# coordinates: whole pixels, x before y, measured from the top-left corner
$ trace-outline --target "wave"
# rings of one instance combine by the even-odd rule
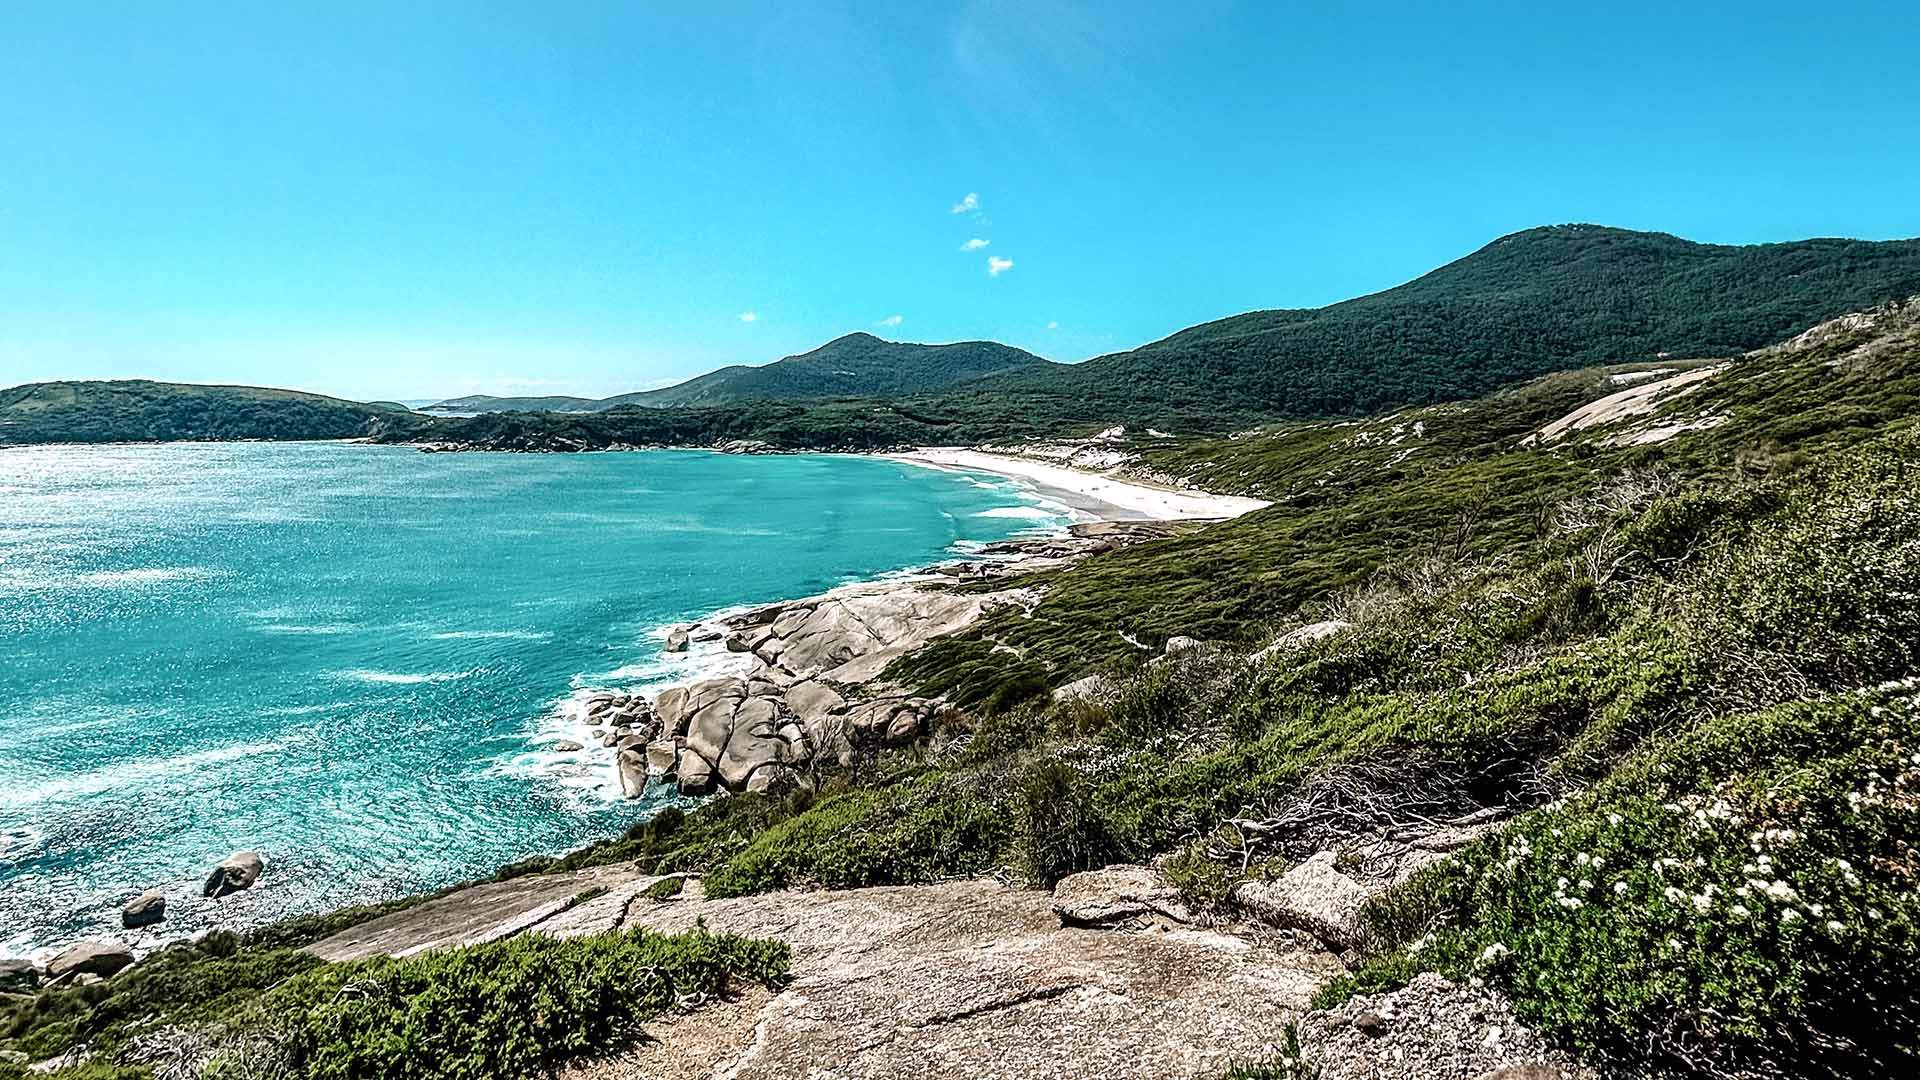
[[[217,576],[217,572],[208,567],[182,567],[139,568],[60,575],[46,575],[18,572],[0,573],[0,591],[50,591],[64,589],[135,589],[150,588],[175,582],[202,580]]]
[[[548,641],[554,636],[549,632],[518,630],[464,630],[434,633],[430,636],[435,640],[505,640],[528,641]]]
[[[330,673],[336,678],[378,684],[409,685],[446,682],[467,678],[478,673],[479,669],[455,672],[415,673],[395,673],[364,669],[356,669]]]
[[[1042,507],[1034,506],[1016,506],[995,508],[977,512],[971,516],[986,518],[1037,520],[1052,520],[1058,517],[1057,513]]]
[[[0,806],[14,808],[139,787],[149,782],[206,772],[206,766],[275,752],[286,748],[286,743],[274,741],[241,744],[161,758],[120,763],[89,772],[45,782],[32,787],[0,791]]]
[[[326,636],[352,633],[356,628],[346,624],[332,624],[310,625],[282,623],[265,624],[259,628],[263,632],[277,634],[321,635]]]

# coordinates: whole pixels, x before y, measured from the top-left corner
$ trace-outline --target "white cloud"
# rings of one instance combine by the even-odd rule
[[[1046,330],[1057,330],[1060,324],[1056,321],[1049,321],[1046,325]]]
[[[1005,271],[1014,267],[1013,259],[994,256],[989,256],[987,260],[988,273],[990,277],[996,277]]]
[[[902,316],[898,314],[892,314],[876,322],[875,326],[887,327],[891,328],[900,326],[904,321]]]
[[[951,208],[950,213],[958,215],[977,211],[980,206],[980,199],[978,193],[970,192]]]
[[[979,250],[989,246],[990,241],[982,238],[971,238],[961,245],[960,250],[964,252],[970,252]]]
[[[755,311],[747,311],[739,314],[738,319],[744,323],[753,323],[758,321],[759,317]]]

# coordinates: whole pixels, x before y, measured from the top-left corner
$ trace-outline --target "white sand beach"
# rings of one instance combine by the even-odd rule
[[[1271,505],[1265,501],[1237,496],[1213,494],[1194,489],[1164,487],[1020,457],[961,448],[927,447],[904,453],[885,455],[889,459],[922,466],[985,472],[1026,481],[1049,496],[1090,517],[1107,520],[1162,520],[1230,518]]]

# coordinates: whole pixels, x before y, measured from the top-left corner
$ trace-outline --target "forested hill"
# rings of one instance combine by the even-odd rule
[[[1660,357],[1729,355],[1776,342],[1829,317],[1920,293],[1920,240],[1881,242],[1827,239],[1749,246],[1705,245],[1665,234],[1566,224],[1517,232],[1399,287],[1318,309],[1257,311],[1202,324],[1128,352],[981,380],[960,392],[973,400],[1029,399],[1034,408],[1099,421],[1217,429],[1259,418],[1362,414],[1396,406],[1466,398],[1547,372]]]
[[[1057,366],[1033,354],[997,342],[975,341],[938,345],[892,342],[864,333],[851,333],[814,349],[761,366],[733,365],[668,387],[598,399],[568,397],[500,398],[478,395],[439,402],[423,410],[430,413],[491,413],[518,412],[595,413],[627,406],[662,407],[711,407],[775,401],[788,402],[844,398],[897,398],[942,392],[962,383],[992,375]]]
[[[1060,367],[1024,350],[986,340],[937,345],[890,342],[866,333],[851,333],[812,350],[759,367],[736,366],[725,368],[674,386],[607,399],[602,405],[705,406],[742,402],[857,397],[890,398],[937,392],[983,377],[1017,371],[1040,371]]]
[[[398,406],[360,403],[295,391],[249,387],[167,383],[142,380],[70,381],[27,384],[0,391],[0,445],[63,442],[220,440],[289,440],[346,438],[399,432],[425,420]]]

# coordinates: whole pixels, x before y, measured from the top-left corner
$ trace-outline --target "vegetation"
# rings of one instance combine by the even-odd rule
[[[0,445],[64,442],[219,440],[299,440],[347,438],[408,432],[423,419],[396,405],[369,405],[301,392],[247,387],[165,383],[133,380],[32,383],[0,391]]]
[[[534,1076],[582,1054],[615,1046],[683,996],[719,994],[745,980],[777,985],[789,961],[783,945],[697,931],[683,935],[611,934],[564,940],[533,936],[411,957],[328,964],[287,944],[297,931],[284,927],[245,937],[221,933],[169,947],[104,983],[52,989],[7,1003],[3,1016],[6,1041],[37,1061],[83,1045],[95,1060],[54,1074],[64,1080],[144,1076],[143,1063],[197,1071],[194,1075],[372,1078],[405,1075],[433,1078]]]
[[[1920,306],[1908,304],[1728,361],[1712,377],[1637,414],[1542,445],[1531,432],[1645,374],[1648,363],[1555,374],[1473,401],[1430,404],[1358,422],[1292,422],[1224,438],[1143,442],[1141,468],[1272,499],[1267,510],[1015,581],[1044,595],[895,664],[890,678],[967,706],[969,718],[904,751],[784,795],[742,795],[663,813],[602,846],[505,868],[501,877],[624,862],[659,873],[703,872],[709,894],[915,882],[1001,870],[1042,886],[1080,869],[1159,858],[1191,903],[1220,907],[1240,880],[1391,826],[1493,809],[1513,822],[1370,905],[1361,965],[1323,1003],[1432,970],[1497,986],[1530,1025],[1612,1066],[1706,1076],[1903,1076],[1920,1064],[1913,986],[1920,977],[1920,710],[1911,678],[1920,668]],[[582,944],[529,940],[402,961],[323,966],[297,946],[379,908],[172,948],[101,985],[55,989],[0,1005],[0,1037],[39,1059],[80,1044],[132,1064],[154,1031],[220,1032],[234,1070],[264,1054],[292,1075],[530,1075],[621,1036],[678,988],[779,977],[778,950],[733,939],[613,937]],[[1545,275],[1555,290],[1584,279],[1633,320],[1570,299],[1563,332],[1746,345],[1745,331],[1804,319],[1799,279],[1760,280],[1827,244],[1696,252],[1674,240],[1578,229],[1524,235],[1429,277],[1484,287],[1556,244],[1594,276]],[[582,418],[501,415],[460,422],[506,441],[664,431],[889,437],[931,420],[909,408],[833,403],[623,411]],[[1841,295],[1905,272],[1901,245],[1870,245],[1806,271]],[[1600,288],[1621,266],[1658,255],[1673,280],[1648,294]],[[1724,320],[1678,310],[1699,295],[1744,297]],[[1297,1055],[1235,1076],[1311,1076]],[[1099,689],[1068,701],[1048,691],[1091,673]],[[1168,657],[1160,646],[1177,633],[1209,643]],[[1275,332],[1329,316],[1282,312]],[[1264,646],[1312,624],[1312,640]]]
[[[1886,311],[1878,327],[1835,333],[1745,359],[1650,415],[1540,448],[1520,438],[1547,419],[1615,387],[1610,372],[1556,376],[1505,395],[1346,426],[1312,425],[1171,450],[1194,468],[1240,467],[1243,484],[1277,499],[1272,510],[1034,579],[1049,592],[1027,618],[999,620],[899,667],[897,675],[974,701],[972,725],[809,796],[731,798],[584,856],[707,872],[716,891],[930,880],[1000,866],[1042,885],[1081,868],[1159,857],[1195,903],[1220,905],[1235,882],[1368,832],[1396,813],[1435,819],[1493,806],[1521,814],[1515,827],[1375,905],[1370,960],[1336,994],[1393,984],[1427,968],[1498,984],[1523,1018],[1582,1050],[1629,1067],[1787,1075],[1900,1075],[1917,1061],[1909,996],[1920,954],[1911,897],[1920,819],[1912,691],[1888,685],[1920,663],[1920,429],[1912,409],[1920,366],[1915,311]],[[1329,619],[1349,625],[1327,639],[1249,660],[1246,651],[1280,631]],[[1097,668],[1109,687],[1090,702],[1002,692],[1069,679]],[[1221,644],[1162,660],[1120,639],[1115,626],[1150,644],[1195,628]],[[1733,419],[1656,445],[1636,445],[1621,432],[1700,415]]]
[[[664,389],[634,393],[606,399],[602,406],[708,406],[750,401],[786,401],[847,397],[892,398],[935,392],[987,376],[1056,366],[1026,351],[987,340],[937,345],[890,342],[866,333],[850,333],[812,350],[762,366],[730,366]]]
[[[1009,395],[1048,398],[1079,415],[1182,431],[1220,429],[1221,418],[1354,415],[1472,396],[1553,371],[1673,357],[1726,356],[1780,341],[1820,321],[1920,293],[1920,240],[1877,243],[1830,239],[1740,247],[1695,244],[1670,235],[1567,224],[1518,232],[1402,286],[1320,309],[1253,312],[1195,326],[1147,346],[1074,365],[992,378],[964,388],[974,400]]]
[[[561,940],[535,935],[401,959],[384,958],[320,967],[278,986],[237,1022],[257,1036],[229,1053],[239,1058],[266,1052],[280,1057],[286,1075],[355,1080],[405,1075],[426,1078],[508,1078],[541,1075],[574,1058],[616,1045],[686,995],[716,995],[745,980],[777,985],[786,975],[789,958],[785,945],[696,931],[676,936],[634,931]],[[212,1063],[214,1073],[241,1063],[231,1058]]]

